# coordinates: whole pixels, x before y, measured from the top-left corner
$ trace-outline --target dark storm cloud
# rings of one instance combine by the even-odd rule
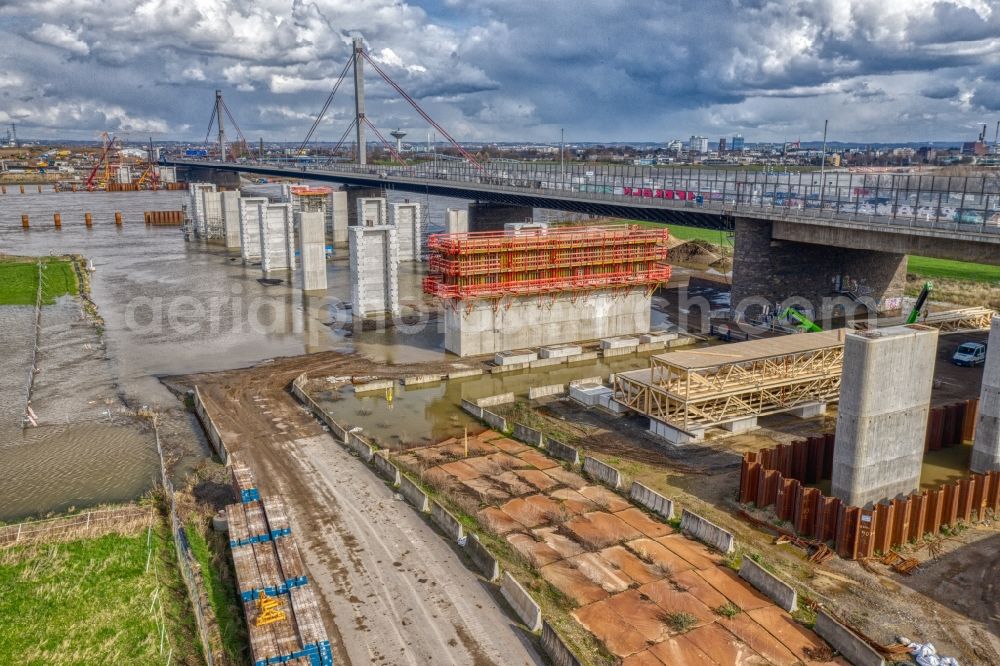
[[[422,6],[419,0],[259,0],[39,0],[21,3],[0,1],[0,122],[18,119],[30,134],[87,138],[104,129],[179,138],[203,138],[215,88],[221,88],[247,135],[291,139],[303,135],[349,56],[352,36],[363,35],[375,61],[457,137],[468,139],[556,139],[560,127],[579,140],[663,140],[697,133],[722,135],[753,127],[756,139],[813,138],[820,115],[858,139],[958,138],[986,111],[1000,110],[997,88],[1000,57],[1000,0],[709,0],[647,3],[516,0],[435,0]],[[398,125],[422,137],[427,125],[368,69],[369,116],[385,130]],[[322,139],[337,140],[349,118],[350,81],[339,92],[330,121],[321,127]]]

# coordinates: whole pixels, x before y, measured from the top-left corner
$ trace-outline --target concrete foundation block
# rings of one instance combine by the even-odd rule
[[[739,576],[748,582],[754,587],[772,600],[780,607],[789,612],[794,612],[797,608],[797,593],[795,589],[762,567],[749,557],[743,556]]]
[[[804,419],[812,418],[826,414],[827,408],[826,403],[820,403],[811,403],[789,410],[787,413],[793,416]]]
[[[527,627],[532,632],[540,631],[542,620],[540,607],[520,584],[508,572],[504,572],[501,581],[501,592],[503,596],[513,609],[516,615]]]
[[[625,405],[615,400],[615,394],[613,390],[609,388],[606,388],[606,392],[602,393],[598,396],[598,406],[616,415],[621,415],[629,412],[631,410]]]
[[[634,347],[627,347],[604,349],[601,351],[601,355],[605,358],[611,358],[633,354],[639,352],[639,344]]]
[[[678,334],[673,332],[652,332],[638,336],[640,344],[654,344],[661,343],[664,345],[669,342],[678,338]]]
[[[866,641],[821,609],[817,613],[814,631],[854,666],[885,666],[885,660]]]
[[[461,308],[448,308],[445,312],[445,349],[460,356],[472,356],[514,349],[531,349],[619,335],[632,335],[648,330],[652,298],[640,289],[623,294],[609,290],[591,291],[585,296],[514,296],[505,298],[501,308],[489,302],[476,302]]]
[[[577,355],[582,353],[582,349],[579,345],[565,344],[561,345],[544,346],[539,349],[539,357],[542,359],[559,358],[563,358]]]
[[[987,354],[982,383],[973,449],[970,467],[973,472],[982,473],[993,470],[1000,470],[1000,317],[993,317],[987,345]]]
[[[595,360],[599,358],[599,352],[595,351],[590,352],[586,352],[568,357],[565,361],[569,364],[581,362],[587,362]]]
[[[937,354],[938,330],[918,325],[883,328],[868,334],[848,333],[846,337],[831,485],[832,495],[852,506],[866,507],[885,499],[909,494],[919,488],[934,368]]]
[[[640,340],[638,337],[630,336],[617,336],[619,337],[605,338],[601,339],[599,345],[602,350],[631,348],[633,349],[640,344]]]
[[[697,429],[684,430],[650,417],[649,432],[664,440],[668,443],[674,445],[681,445],[703,441],[705,433],[704,429]]]
[[[610,390],[599,384],[571,384],[569,388],[569,397],[574,400],[586,406],[591,407],[598,405],[601,396]]]
[[[529,367],[533,369],[564,364],[567,360],[564,358],[541,358],[535,361],[529,362]]]
[[[681,529],[696,539],[723,553],[731,553],[735,546],[735,541],[732,534],[704,518],[684,508],[681,519]]]
[[[757,429],[757,416],[752,416],[723,424],[721,427],[733,433],[742,433]]]
[[[494,359],[494,363],[499,366],[525,364],[529,364],[538,359],[538,354],[531,350],[508,350],[510,351],[496,352]]]
[[[640,343],[636,348],[636,353],[643,353],[662,350],[666,348],[666,342],[656,342],[654,343]]]

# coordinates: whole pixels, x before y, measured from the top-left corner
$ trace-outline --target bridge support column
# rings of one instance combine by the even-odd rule
[[[906,255],[870,250],[862,250],[786,240],[774,237],[772,222],[737,217],[735,221],[735,243],[731,301],[734,311],[751,318],[757,317],[765,306],[781,309],[791,305],[804,309],[825,328],[829,328],[833,320],[856,314],[890,313],[901,310],[906,271]]]
[[[1000,471],[1000,317],[992,318],[991,330],[987,346],[987,357],[984,370],[974,444],[970,465],[972,472],[983,473],[990,471]]]
[[[908,495],[919,488],[937,348],[938,330],[927,327],[898,326],[880,329],[875,337],[853,333],[846,335],[832,472],[831,494],[851,506],[868,507],[883,500]]]
[[[383,198],[387,195],[382,188],[365,186],[343,186],[346,193],[346,207],[348,226],[358,226],[358,200],[364,198]]]
[[[518,223],[533,220],[533,208],[524,206],[476,202],[469,205],[468,214],[468,228],[469,232],[490,231],[502,231],[506,223]]]

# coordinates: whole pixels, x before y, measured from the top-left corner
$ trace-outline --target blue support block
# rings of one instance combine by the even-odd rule
[[[253,488],[249,489],[241,490],[241,499],[242,503],[247,503],[260,500],[260,496],[259,492],[257,488]]]

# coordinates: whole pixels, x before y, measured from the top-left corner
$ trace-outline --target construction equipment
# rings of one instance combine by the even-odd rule
[[[821,332],[823,329],[798,310],[792,307],[788,307],[777,316],[779,320],[789,319],[796,321],[804,332]]]
[[[258,627],[285,620],[286,616],[285,612],[280,609],[282,605],[281,601],[276,598],[268,596],[265,591],[261,591],[256,603],[259,612],[255,623]]]
[[[924,305],[933,287],[933,283],[929,281],[924,283],[924,285],[914,304],[913,308],[906,320],[906,324],[915,324]]]

